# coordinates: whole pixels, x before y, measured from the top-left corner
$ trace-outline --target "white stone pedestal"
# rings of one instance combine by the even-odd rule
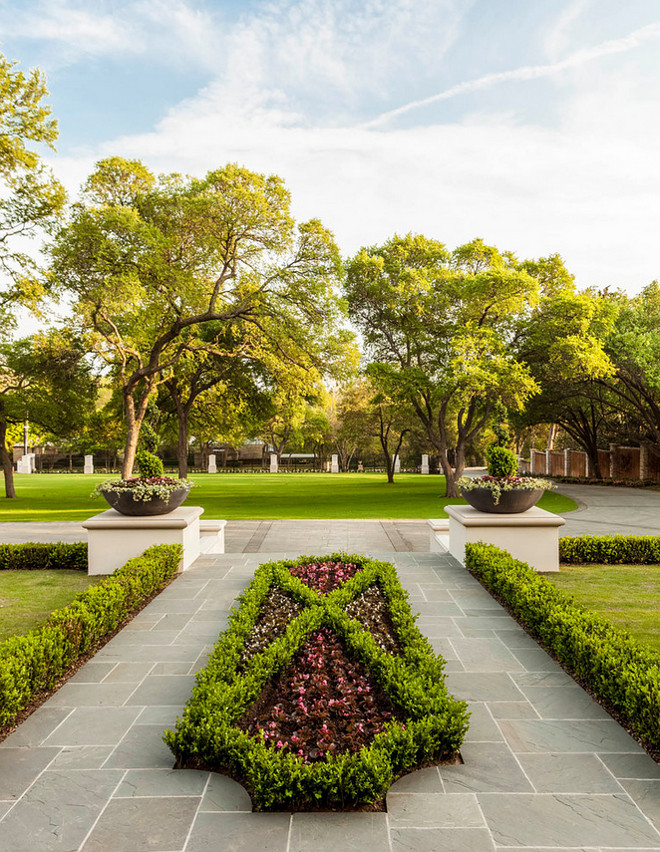
[[[429,458],[428,454],[422,454],[421,467],[421,474],[428,475],[429,473]]]
[[[208,473],[217,473],[217,464],[216,457],[213,452],[208,459]]]
[[[331,467],[331,472],[334,473],[338,473],[339,471],[338,458],[338,454],[333,454],[332,456]]]
[[[93,474],[94,472],[93,455],[84,455],[84,474]]]
[[[465,544],[479,542],[494,545],[509,552],[514,558],[527,563],[538,572],[559,571],[558,538],[558,528],[566,523],[564,519],[537,507],[533,507],[520,514],[498,514],[482,513],[470,506],[458,505],[445,507],[450,519],[449,528],[450,553],[463,563],[465,558]]]
[[[150,516],[125,516],[113,509],[109,509],[85,521],[82,525],[88,532],[88,574],[110,574],[122,566],[131,558],[139,555],[150,546],[162,544],[181,544],[183,548],[182,570],[186,570],[200,554],[200,517],[203,512],[202,507],[183,506],[167,514]]]
[[[33,453],[26,453],[17,462],[17,473],[23,473],[30,474],[36,471],[35,454]]]
[[[427,523],[430,529],[429,534],[430,538],[429,543],[429,548],[430,552],[446,552],[450,549],[449,540],[449,518],[444,519],[428,519]]]
[[[278,473],[278,459],[276,453],[270,453],[270,473]]]
[[[223,554],[225,551],[225,532],[226,520],[200,520],[200,554]]]

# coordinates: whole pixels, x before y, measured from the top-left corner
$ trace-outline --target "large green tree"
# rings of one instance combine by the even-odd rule
[[[531,274],[520,268],[513,258],[477,240],[450,253],[442,243],[418,235],[396,236],[383,245],[362,249],[348,264],[346,290],[350,316],[362,333],[370,362],[381,365],[379,370],[413,408],[437,454],[447,481],[447,496],[457,496],[456,480],[464,469],[466,447],[485,426],[495,400],[501,399],[508,407],[518,408],[538,389],[526,366],[517,360],[511,346],[519,316],[535,304],[539,296],[539,284]]]
[[[342,266],[331,234],[316,220],[296,225],[290,215],[290,195],[279,177],[261,175],[230,164],[199,179],[170,175],[155,177],[140,163],[115,157],[99,163],[52,250],[51,278],[72,297],[76,324],[87,331],[90,344],[107,363],[121,389],[126,425],[123,476],[131,474],[139,433],[149,403],[159,384],[175,374],[182,357],[191,350],[191,338],[207,323],[226,324],[239,320],[253,327],[284,360],[289,340],[304,332],[306,340],[327,339],[329,330],[341,326],[341,309],[335,291]],[[332,348],[338,351],[345,333],[337,332]]]

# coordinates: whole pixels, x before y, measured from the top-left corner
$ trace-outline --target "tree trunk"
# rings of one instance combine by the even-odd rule
[[[181,410],[178,420],[178,442],[177,446],[178,476],[182,479],[186,479],[188,472],[188,433],[187,414]]]
[[[4,416],[4,412],[1,406],[0,411],[0,454],[5,483],[5,494],[6,498],[16,498],[16,494],[14,481],[13,462],[6,447],[6,434],[7,424]]]

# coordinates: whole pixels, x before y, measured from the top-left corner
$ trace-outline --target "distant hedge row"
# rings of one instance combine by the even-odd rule
[[[555,658],[591,690],[594,695],[605,702],[618,713],[632,731],[651,748],[660,749],[660,654],[639,644],[626,632],[613,626],[605,619],[586,610],[559,590],[548,580],[503,550],[485,544],[467,544],[465,566],[501,600]]]
[[[615,535],[595,536],[585,535],[573,537],[563,537],[559,539],[559,561],[566,564],[660,564],[660,536],[635,536]]]
[[[90,652],[109,634],[156,593],[176,574],[182,553],[181,545],[161,545],[150,548],[141,555],[130,560],[106,579],[78,594],[71,604],[52,613],[45,625],[22,636],[17,636],[0,643],[0,729],[12,723],[20,712],[41,692],[52,688],[80,657]],[[74,567],[73,551],[67,551],[71,557],[71,565],[53,565],[39,567]],[[60,545],[61,548],[84,547],[86,561],[86,545]],[[37,545],[25,545],[29,548]]]
[[[86,542],[76,543],[40,543],[0,544],[0,570],[47,570],[62,569],[86,571],[88,548]]]

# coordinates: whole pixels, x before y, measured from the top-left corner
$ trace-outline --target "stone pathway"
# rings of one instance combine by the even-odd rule
[[[191,690],[195,675],[227,621],[229,608],[268,553],[229,554],[203,558],[172,584],[0,746],[0,852],[211,852],[344,852],[351,849],[366,852],[521,852],[660,850],[660,767],[542,651],[461,566],[447,554],[391,553],[373,554],[393,560],[420,616],[419,626],[448,661],[448,686],[455,695],[470,701],[472,724],[462,751],[465,765],[425,769],[400,779],[388,794],[388,813],[251,813],[248,795],[236,782],[215,773],[172,770],[172,756],[161,740],[163,729],[173,724]],[[323,549],[310,539],[293,541],[295,551]]]

